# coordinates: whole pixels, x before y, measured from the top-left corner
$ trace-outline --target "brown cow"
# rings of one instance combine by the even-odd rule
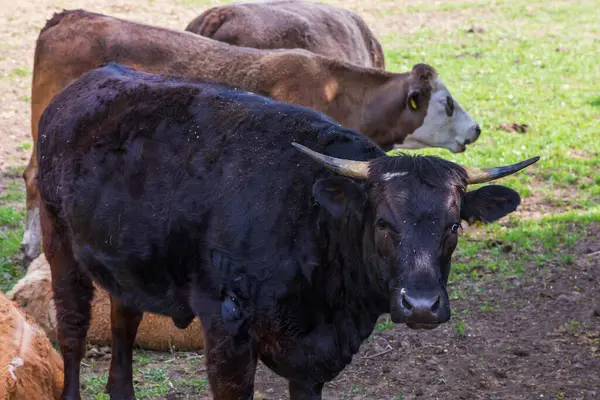
[[[52,342],[57,342],[56,333],[57,321],[52,289],[52,280],[50,266],[42,252],[29,266],[26,275],[18,281],[5,296],[15,303],[28,313],[43,330]],[[140,347],[148,350],[167,351],[177,350],[181,351],[198,350],[203,349],[204,343],[202,328],[200,322],[196,319],[185,329],[176,328],[172,319],[164,316],[149,313],[145,313],[138,329],[135,344]],[[102,288],[95,284],[95,291],[91,306],[92,314],[86,342],[96,345],[110,345],[112,338],[110,317],[111,313],[110,297]]]
[[[64,377],[63,360],[58,352],[52,346],[50,341],[44,332],[34,321],[32,317],[9,300],[0,291],[0,369],[0,400],[59,400],[63,389]]]
[[[309,107],[325,113],[346,127],[357,130],[370,137],[386,151],[396,145],[412,148],[423,147],[443,147],[455,152],[463,152],[467,144],[474,142],[480,134],[479,126],[450,94],[432,67],[424,64],[416,64],[410,72],[395,73],[361,67],[341,61],[324,57],[302,49],[262,50],[235,46],[183,31],[176,31],[132,22],[82,10],[70,10],[54,15],[41,31],[36,44],[31,98],[33,153],[23,175],[27,189],[27,211],[25,231],[21,247],[27,258],[33,259],[40,253],[41,233],[39,225],[38,198],[35,176],[37,172],[36,149],[39,118],[47,105],[57,93],[83,74],[107,61],[114,61],[149,73],[199,77],[230,84],[279,100]]]
[[[325,56],[342,60],[365,67],[385,69],[384,56],[380,43],[362,18],[354,12],[327,4],[305,1],[283,0],[254,3],[231,4],[210,8],[189,23],[185,30],[207,37],[234,45],[262,49],[287,49],[302,48]]]

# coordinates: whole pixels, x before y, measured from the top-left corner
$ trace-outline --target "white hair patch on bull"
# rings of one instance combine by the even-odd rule
[[[391,173],[383,173],[381,177],[383,181],[388,181],[394,178],[399,177],[407,176],[408,172],[393,172]]]

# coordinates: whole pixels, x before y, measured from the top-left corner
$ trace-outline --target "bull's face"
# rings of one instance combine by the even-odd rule
[[[446,286],[450,272],[451,256],[456,246],[462,220],[492,222],[514,211],[520,203],[520,196],[513,189],[493,184],[467,193],[466,188],[469,183],[480,183],[511,174],[537,161],[538,157],[513,165],[488,169],[471,169],[434,157],[381,157],[369,162],[363,162],[335,159],[294,144],[299,149],[341,174],[355,179],[339,176],[319,181],[313,186],[313,193],[318,202],[335,216],[358,211],[366,222],[363,247],[371,252],[364,257],[377,266],[384,266],[384,272],[390,292],[390,314],[395,323],[405,323],[412,328],[434,328],[450,319],[451,312]]]

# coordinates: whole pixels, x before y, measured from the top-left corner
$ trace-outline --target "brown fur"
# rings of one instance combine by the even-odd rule
[[[408,111],[406,104],[408,91],[415,88],[427,92],[431,89],[423,85],[420,74],[425,70],[427,74],[435,74],[432,67],[421,64],[408,73],[396,74],[374,69],[370,69],[331,59],[301,49],[289,50],[261,50],[230,45],[187,32],[159,28],[80,10],[70,10],[54,15],[39,35],[35,49],[31,102],[31,126],[34,145],[32,155],[23,175],[26,182],[28,210],[37,207],[38,192],[35,177],[37,172],[36,149],[38,122],[45,107],[57,93],[84,73],[110,60],[150,73],[200,77],[244,87],[249,90],[275,99],[310,107],[330,116],[346,127],[361,131],[386,149],[400,143],[424,122],[429,98],[421,96],[422,105],[417,112]]]
[[[59,400],[63,387],[63,361],[60,355],[53,347],[42,329],[36,325],[31,317],[21,310],[0,292],[0,371],[0,400]]]
[[[348,10],[316,2],[288,0],[252,3],[229,4],[208,9],[189,23],[185,30],[233,45],[261,49],[287,49],[302,48],[321,55],[349,62],[360,66],[385,69],[384,55],[380,43],[361,17],[355,13]]]
[[[56,333],[56,311],[52,297],[51,276],[50,267],[43,253],[31,263],[25,276],[17,282],[11,291],[6,295],[9,299],[15,302],[29,313],[42,328],[53,342],[57,342]],[[150,350],[162,351],[175,350],[185,351],[198,350],[204,347],[203,333],[200,322],[196,319],[185,329],[176,328],[171,319],[163,316],[145,313],[137,333],[135,344],[140,347]],[[92,304],[92,316],[87,338],[89,343],[99,345],[111,345],[111,309],[110,298],[106,292],[95,284],[95,294]]]

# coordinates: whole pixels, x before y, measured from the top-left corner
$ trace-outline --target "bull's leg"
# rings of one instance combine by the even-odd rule
[[[254,379],[257,361],[257,353],[248,336],[243,334],[231,335],[223,329],[222,322],[219,317],[218,323],[213,323],[201,318],[205,337],[205,349],[206,361],[209,384],[215,400],[253,400],[254,386]]]
[[[290,400],[322,400],[322,390],[324,386],[324,383],[320,383],[316,384],[296,381],[289,381],[289,388]]]
[[[110,395],[111,400],[135,400],[132,378],[132,359],[133,347],[138,328],[143,316],[143,312],[127,308],[115,298],[111,296],[111,320],[112,338],[111,365],[106,390]]]
[[[64,367],[64,386],[61,400],[80,400],[80,365],[85,349],[85,342],[91,314],[90,307],[94,289],[90,277],[81,272],[79,265],[74,258],[71,246],[67,239],[67,233],[61,229],[56,219],[47,213],[44,206],[40,206],[40,216],[42,220],[42,229],[44,237],[43,245],[45,254],[51,268],[53,294],[56,311],[57,327],[57,340],[63,357]]]

